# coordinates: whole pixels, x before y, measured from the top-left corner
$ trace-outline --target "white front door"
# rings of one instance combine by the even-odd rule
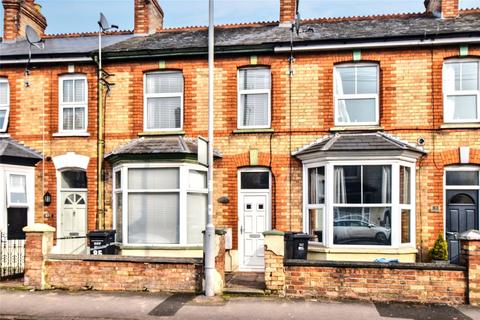
[[[86,223],[86,192],[77,192],[73,191],[71,192],[62,192],[61,204],[62,204],[61,212],[60,239],[58,240],[61,252],[67,254],[84,253],[86,246],[86,241],[85,237],[87,228]]]
[[[239,212],[239,227],[240,261],[240,269],[245,271],[250,270],[264,270],[264,239],[263,232],[267,230],[268,226],[269,212],[270,208],[269,203],[269,192],[258,192],[254,193],[240,193],[241,198]]]

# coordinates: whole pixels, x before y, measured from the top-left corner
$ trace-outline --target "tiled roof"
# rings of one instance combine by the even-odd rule
[[[382,151],[405,150],[421,153],[425,153],[424,151],[414,146],[384,133],[378,132],[373,133],[339,133],[327,136],[308,145],[296,151],[293,155],[297,156],[311,153],[324,152],[362,151]]]
[[[299,35],[294,34],[294,43],[346,43],[355,42],[415,39],[428,39],[433,37],[460,36],[480,36],[480,13],[463,13],[456,19],[438,19],[430,16],[414,14],[403,16],[394,16],[390,18],[380,17],[364,19],[341,19],[333,20],[325,19],[304,21]],[[132,38],[106,48],[105,52],[115,53],[142,52],[205,49],[208,43],[208,29],[194,29],[165,30],[149,36]],[[218,50],[224,47],[257,46],[273,47],[275,45],[289,43],[291,34],[290,29],[276,25],[258,25],[256,26],[223,27],[216,28],[215,35],[215,43]]]
[[[6,158],[13,159],[13,158],[23,160],[32,160],[35,162],[42,160],[42,156],[37,152],[10,138],[2,137],[0,140],[0,159]]]
[[[89,56],[91,52],[98,50],[98,35],[76,36],[65,35],[65,37],[58,37],[46,38],[45,40],[44,49],[39,49],[32,46],[32,57],[40,56],[44,57],[60,55],[77,55]],[[0,64],[2,59],[8,59],[9,56],[28,56],[29,43],[25,40],[10,42],[4,42],[0,43]],[[106,47],[133,37],[133,34],[120,33],[122,34],[116,34],[104,35],[102,38],[102,47]]]
[[[107,158],[117,155],[148,155],[171,154],[197,154],[198,146],[197,139],[186,138],[179,136],[168,136],[164,137],[140,138],[128,143],[120,147],[104,157]],[[214,151],[216,157],[221,157],[221,155],[218,151]]]

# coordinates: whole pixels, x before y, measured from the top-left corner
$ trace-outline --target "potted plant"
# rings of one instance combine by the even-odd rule
[[[448,245],[446,240],[444,239],[442,234],[439,234],[432,249],[429,252],[429,256],[434,263],[443,264],[448,263]]]

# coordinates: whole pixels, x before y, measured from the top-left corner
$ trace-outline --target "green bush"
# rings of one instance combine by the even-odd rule
[[[433,260],[448,260],[448,245],[446,240],[444,239],[442,234],[439,234],[439,235],[433,247],[429,252],[429,257]]]

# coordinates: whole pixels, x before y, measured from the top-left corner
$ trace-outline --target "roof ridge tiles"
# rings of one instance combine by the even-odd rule
[[[395,19],[393,18],[400,19],[406,19],[418,17],[434,17],[429,15],[422,12],[409,12],[405,13],[394,13],[386,14],[364,15],[354,16],[332,17],[325,17],[302,19],[301,22],[304,23],[318,23],[322,22],[329,23],[349,21],[374,20],[380,20]]]
[[[99,32],[95,31],[91,31],[93,32],[81,32],[63,33],[51,34],[47,34],[42,38],[45,39],[68,38],[75,38],[84,37],[97,36]],[[105,32],[104,35],[124,35],[133,34],[133,30],[118,30],[120,31]]]

